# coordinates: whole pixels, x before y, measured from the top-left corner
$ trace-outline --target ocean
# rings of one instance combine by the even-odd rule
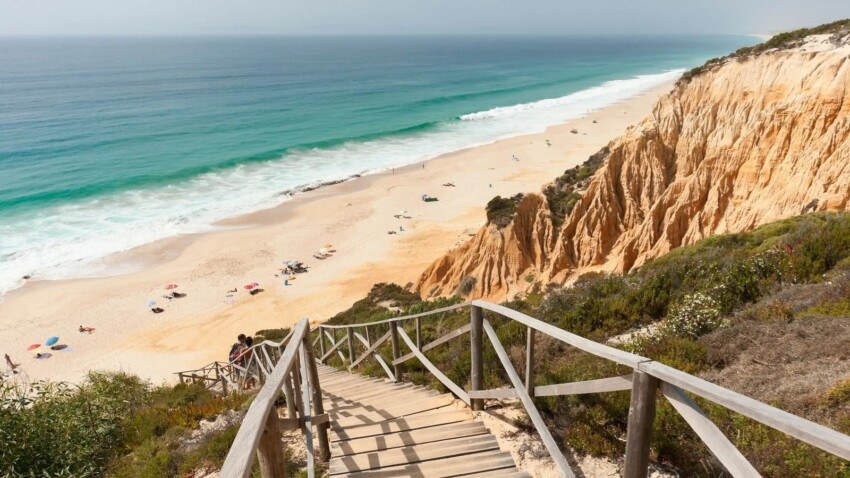
[[[23,275],[54,279],[104,274],[103,257],[168,237],[212,230],[216,221],[274,206],[304,187],[408,164],[513,135],[533,132],[623,100],[671,79],[708,59],[759,41],[749,36],[567,37],[318,37],[118,38],[0,38],[0,295],[21,285]]]

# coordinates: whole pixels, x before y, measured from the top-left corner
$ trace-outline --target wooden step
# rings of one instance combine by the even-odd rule
[[[438,392],[433,390],[420,391],[416,390],[409,393],[405,392],[401,392],[367,398],[360,401],[348,401],[344,400],[336,401],[324,401],[325,404],[332,404],[334,411],[342,412],[348,410],[366,407],[378,410],[391,405],[396,404],[400,401],[416,401],[436,397],[442,395]]]
[[[349,410],[342,414],[330,412],[331,417],[335,427],[344,427],[383,422],[390,419],[404,417],[417,414],[425,411],[437,409],[452,405],[454,401],[454,397],[450,394],[446,394],[438,397],[428,397],[423,400],[416,400],[381,409],[380,411],[371,411],[364,407],[360,409]]]
[[[366,400],[372,397],[393,396],[402,393],[412,393],[410,392],[422,393],[425,391],[412,385],[408,384],[407,385],[391,386],[361,387],[361,389],[343,390],[337,390],[330,388],[323,388],[324,400],[334,402],[353,402]]]
[[[504,470],[516,470],[512,457],[509,452],[493,451],[472,454],[437,460],[427,461],[414,464],[386,467],[381,469],[342,474],[333,476],[345,476],[349,478],[388,478],[417,477],[440,478],[457,477],[476,473],[481,474],[489,471]]]
[[[472,416],[468,410],[453,410],[449,411],[429,412],[408,417],[389,420],[376,424],[355,426],[340,430],[331,430],[331,441],[339,441],[400,432],[471,420]]]
[[[345,456],[332,459],[329,465],[329,471],[330,475],[383,468],[400,465],[410,464],[484,452],[499,449],[498,441],[491,435],[479,435],[389,450]]]
[[[331,445],[331,452],[333,456],[341,456],[416,445],[476,435],[489,434],[487,428],[480,422],[462,422],[446,425],[384,435],[336,442]]]

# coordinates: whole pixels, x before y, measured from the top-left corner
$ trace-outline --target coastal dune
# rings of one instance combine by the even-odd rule
[[[126,370],[157,381],[172,379],[174,372],[196,368],[214,360],[224,360],[236,335],[264,329],[286,327],[303,317],[323,321],[363,297],[375,282],[413,283],[435,258],[464,244],[484,223],[483,207],[490,198],[538,191],[540,185],[583,161],[638,119],[649,113],[656,100],[673,86],[668,84],[537,134],[520,136],[442,156],[433,160],[321,188],[295,196],[278,207],[220,223],[214,232],[160,241],[108,259],[117,268],[134,267],[134,271],[118,276],[58,281],[32,281],[6,296],[0,306],[0,340],[29,379],[77,380],[91,369]],[[25,352],[26,346],[57,334],[69,348],[40,361]],[[311,269],[284,286],[284,277],[274,277],[284,260],[302,260]],[[163,298],[166,283],[175,283],[186,297],[170,300]],[[314,259],[311,254],[329,242],[336,251],[328,259]],[[250,296],[243,285],[257,281],[264,292]],[[153,298],[165,311],[155,315],[143,304]],[[93,334],[78,334],[78,325],[97,328]],[[439,199],[431,203],[420,200],[422,193]],[[403,209],[410,218],[396,218]]]

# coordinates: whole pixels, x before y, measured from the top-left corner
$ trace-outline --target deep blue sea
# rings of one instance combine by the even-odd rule
[[[17,286],[25,273],[46,279],[96,274],[100,258],[169,236],[209,230],[213,222],[280,203],[299,187],[398,166],[508,136],[537,131],[629,97],[668,80],[706,60],[759,41],[749,36],[669,37],[410,37],[80,38],[0,38],[0,294]]]

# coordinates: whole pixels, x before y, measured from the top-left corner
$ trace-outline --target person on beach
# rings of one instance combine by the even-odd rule
[[[79,333],[88,333],[90,334],[94,332],[95,330],[95,328],[91,327],[85,327],[81,325],[80,325],[78,331],[79,329]]]

